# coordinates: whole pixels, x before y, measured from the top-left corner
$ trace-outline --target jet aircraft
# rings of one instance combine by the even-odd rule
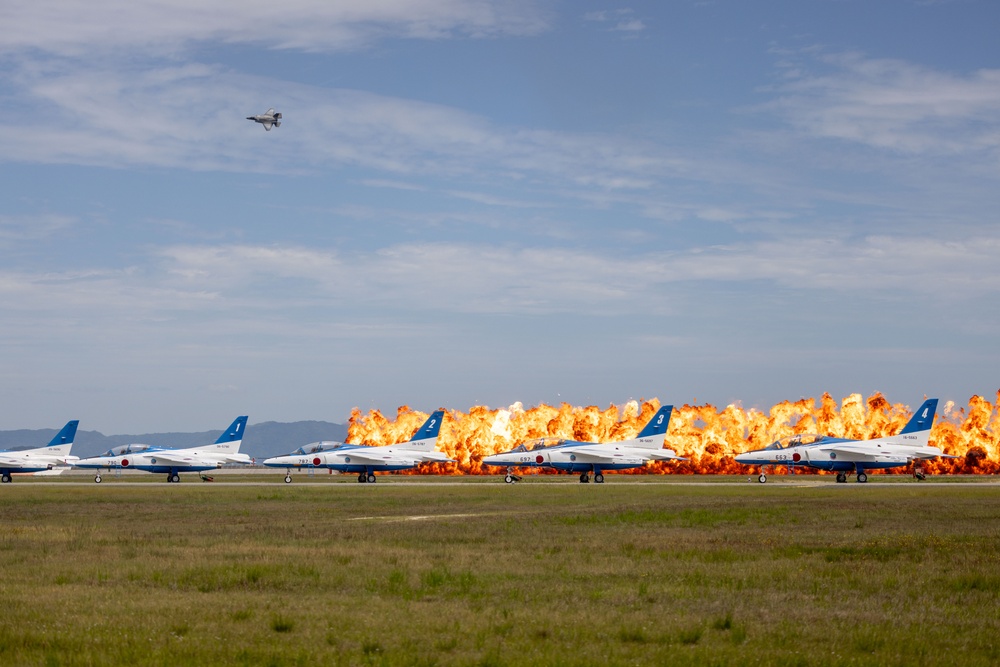
[[[286,468],[285,482],[289,484],[292,480],[290,472],[292,468],[322,468],[358,474],[358,483],[376,483],[375,471],[392,471],[412,468],[423,462],[449,462],[453,460],[434,449],[445,411],[439,410],[431,414],[408,442],[383,446],[369,446],[336,442],[319,442],[303,446],[291,454],[267,459],[262,463],[269,467]]]
[[[580,483],[588,483],[592,473],[595,483],[604,483],[603,470],[617,470],[641,467],[652,460],[688,460],[679,456],[672,450],[663,448],[673,405],[662,406],[635,439],[617,442],[603,443],[580,442],[548,437],[526,442],[509,451],[483,458],[483,465],[508,468],[504,480],[509,484],[517,480],[513,472],[514,467],[532,467],[551,468],[573,473],[580,472]]]
[[[25,449],[5,450],[0,452],[0,483],[12,483],[12,473],[34,473],[53,469],[56,465],[71,465],[78,457],[70,455],[79,421],[73,420],[68,422],[50,442],[45,447]]]
[[[263,125],[266,131],[271,131],[272,125],[275,127],[280,127],[282,115],[280,112],[275,112],[274,108],[271,108],[263,114],[246,117],[248,120],[252,120]]]
[[[788,466],[801,465],[837,473],[836,478],[837,483],[845,483],[849,472],[855,472],[858,483],[865,483],[868,478],[865,469],[885,469],[908,465],[915,460],[936,458],[956,458],[945,454],[941,449],[928,445],[929,435],[939,399],[927,399],[897,435],[868,440],[853,440],[813,434],[798,434],[779,439],[765,448],[737,455],[734,459],[740,464],[761,466],[758,482],[766,483],[765,466],[783,465]]]
[[[213,444],[199,447],[181,449],[143,444],[128,444],[115,447],[99,456],[81,459],[74,463],[74,467],[95,469],[95,483],[101,483],[101,469],[136,469],[148,472],[166,474],[168,482],[176,483],[180,481],[179,472],[194,472],[216,469],[227,463],[250,464],[251,460],[247,454],[239,452],[248,418],[240,415]]]

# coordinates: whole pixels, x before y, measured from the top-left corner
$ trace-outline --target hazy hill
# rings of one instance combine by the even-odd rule
[[[320,421],[301,421],[290,423],[268,422],[248,425],[241,450],[256,459],[288,453],[305,444],[323,440],[343,441],[348,433],[346,425]],[[107,436],[95,431],[78,430],[72,454],[82,457],[98,455],[117,445],[139,443],[184,448],[213,443],[221,435],[221,430],[195,433],[162,433],[135,435],[115,435]],[[0,449],[44,446],[56,435],[58,429],[22,430],[0,431]]]

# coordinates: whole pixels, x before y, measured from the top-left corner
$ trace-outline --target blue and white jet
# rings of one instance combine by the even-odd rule
[[[383,446],[369,446],[336,442],[318,442],[303,446],[291,454],[267,459],[262,463],[267,467],[286,468],[285,483],[291,483],[291,468],[328,469],[358,474],[358,483],[376,483],[375,471],[393,471],[413,468],[424,462],[442,463],[454,461],[445,454],[435,450],[436,443],[444,414],[443,410],[434,411],[408,442]]]
[[[482,461],[484,465],[508,468],[504,480],[509,484],[519,479],[512,473],[515,467],[551,468],[572,473],[580,473],[580,483],[588,483],[592,473],[595,483],[604,483],[604,470],[618,470],[642,467],[649,461],[678,460],[688,460],[679,456],[672,450],[663,448],[673,406],[662,406],[635,439],[608,443],[589,443],[549,437],[525,442],[512,450],[486,457]]]
[[[0,451],[0,483],[12,483],[12,473],[34,473],[52,470],[57,466],[71,465],[78,457],[70,455],[79,423],[77,419],[67,423],[45,447],[19,448],[8,450]]]
[[[884,469],[906,466],[917,460],[936,458],[955,458],[928,444],[930,432],[939,399],[927,399],[897,435],[868,440],[853,440],[813,434],[798,434],[779,439],[765,448],[737,455],[734,459],[740,464],[761,466],[758,482],[765,483],[767,479],[764,467],[779,465],[789,466],[800,465],[837,473],[836,478],[837,483],[845,483],[849,473],[854,472],[858,483],[867,482],[866,469]]]
[[[179,472],[198,472],[216,469],[225,464],[251,464],[251,459],[247,454],[239,452],[248,418],[240,415],[213,444],[198,447],[181,449],[143,444],[130,444],[114,447],[101,455],[77,460],[73,465],[80,468],[96,469],[95,482],[101,483],[101,469],[116,470],[135,469],[153,473],[167,474],[167,482],[176,483],[180,481]]]

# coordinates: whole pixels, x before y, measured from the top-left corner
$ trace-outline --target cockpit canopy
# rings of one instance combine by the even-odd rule
[[[160,449],[160,448],[145,444],[133,443],[114,447],[107,451],[102,456],[112,457],[127,454],[131,454],[148,451],[152,449]]]
[[[510,451],[515,452],[523,452],[534,451],[551,448],[571,443],[576,444],[572,441],[556,437],[545,437],[527,441]]]
[[[815,434],[797,434],[782,438],[774,442],[764,449],[769,450],[779,450],[794,447],[817,444],[829,439],[827,436]]]
[[[339,449],[345,446],[345,443],[329,441],[324,441],[307,444],[301,447],[293,452],[292,455],[305,455],[334,450]]]

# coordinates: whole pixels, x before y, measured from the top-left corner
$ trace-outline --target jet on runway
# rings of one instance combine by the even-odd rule
[[[435,450],[437,439],[444,413],[441,409],[431,414],[408,442],[384,446],[368,446],[335,442],[319,442],[304,446],[288,455],[266,459],[263,464],[269,467],[286,468],[285,483],[292,482],[291,468],[323,468],[351,473],[358,473],[358,483],[376,483],[375,471],[392,471],[412,468],[421,463],[430,462],[442,463],[453,461],[444,454]]]
[[[45,447],[25,449],[5,450],[0,452],[0,482],[9,484],[12,480],[12,473],[32,473],[50,470],[59,465],[71,465],[78,457],[70,455],[79,421],[73,420],[68,422],[52,440]]]
[[[765,483],[767,478],[764,470],[766,466],[783,465],[788,466],[801,465],[837,473],[836,482],[845,483],[848,474],[855,471],[857,482],[862,483],[867,481],[866,469],[885,469],[909,465],[912,461],[937,457],[948,458],[957,458],[946,454],[940,449],[927,444],[937,405],[939,399],[927,399],[897,435],[871,440],[855,440],[810,434],[793,435],[780,439],[763,449],[744,453],[734,458],[740,464],[761,466],[758,482]]]
[[[617,470],[642,467],[649,461],[660,460],[688,460],[679,456],[672,450],[662,448],[672,412],[672,406],[662,406],[635,439],[617,442],[601,443],[580,442],[555,438],[542,438],[524,443],[510,451],[483,458],[483,464],[496,467],[506,467],[505,483],[512,483],[517,479],[513,472],[514,467],[539,467],[580,473],[580,483],[588,483],[592,473],[595,483],[604,483],[603,470]]]
[[[282,115],[280,112],[275,112],[274,108],[271,108],[263,114],[246,117],[250,120],[254,121],[263,125],[266,131],[271,131],[272,126],[280,128]]]
[[[240,415],[213,444],[192,448],[180,449],[142,444],[129,444],[115,447],[99,456],[81,459],[73,463],[74,467],[95,469],[95,483],[102,482],[100,469],[136,469],[148,472],[167,474],[167,482],[180,482],[179,472],[194,472],[216,469],[227,463],[250,464],[251,460],[247,454],[239,452],[248,418]]]

